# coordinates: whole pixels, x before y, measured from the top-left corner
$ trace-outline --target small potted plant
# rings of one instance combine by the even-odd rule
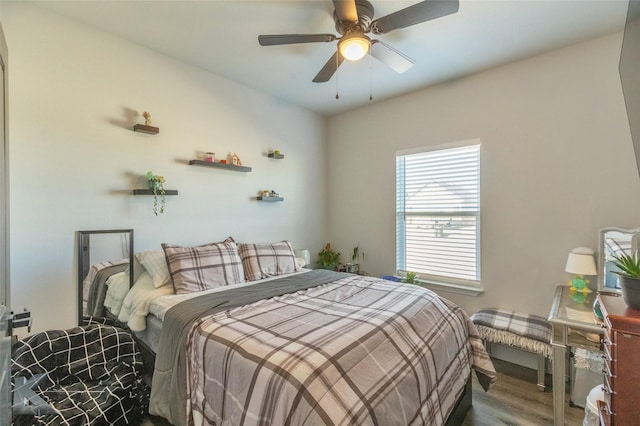
[[[346,270],[346,272],[357,274],[359,273],[359,259],[361,254],[363,259],[364,257],[364,253],[359,250],[359,246],[355,246],[353,249],[351,256],[351,261],[346,266],[345,264]]]
[[[149,189],[153,191],[154,199],[153,211],[156,216],[163,213],[164,211],[166,201],[165,197],[166,195],[164,185],[165,180],[163,176],[153,174],[152,171],[148,171],[146,176],[148,181]],[[160,208],[158,211],[158,196],[160,196]]]
[[[416,273],[414,272],[407,271],[406,274],[405,278],[402,281],[402,282],[411,284],[415,284]]]
[[[636,309],[640,309],[640,258],[636,253],[630,255],[626,254],[617,255],[613,256],[613,263],[620,271],[614,271],[619,277],[618,282],[621,288],[623,299],[630,308]]]
[[[341,254],[331,248],[331,244],[327,243],[324,249],[318,253],[318,259],[317,263],[320,269],[324,269],[335,270],[341,263],[340,258]]]

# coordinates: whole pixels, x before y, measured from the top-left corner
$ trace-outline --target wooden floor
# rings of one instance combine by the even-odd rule
[[[498,360],[494,360],[494,364],[498,373],[498,380],[488,392],[484,392],[473,374],[473,405],[462,424],[464,426],[492,426],[507,425],[530,426],[553,426],[553,406],[552,389],[548,385],[545,392],[540,392],[537,388],[535,371]],[[565,426],[581,426],[584,416],[584,408],[570,407],[568,402],[569,398],[567,393],[565,408]]]
[[[462,424],[464,426],[497,426],[506,425],[529,426],[553,426],[553,413],[552,392],[549,385],[545,392],[538,391],[536,383],[536,372],[498,360],[494,360],[494,364],[498,373],[498,380],[489,392],[483,392],[473,372],[473,405]],[[581,426],[584,415],[584,409],[569,406],[567,394],[567,402],[565,406],[565,426]],[[141,425],[146,426],[165,426],[170,424],[159,418],[149,417]]]

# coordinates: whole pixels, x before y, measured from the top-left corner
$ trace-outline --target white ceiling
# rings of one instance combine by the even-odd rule
[[[585,40],[623,30],[628,0],[461,0],[458,13],[376,37],[412,58],[417,63],[405,74],[397,74],[376,60],[366,58],[358,63],[344,63],[328,83],[312,83],[312,79],[335,51],[336,42],[260,47],[257,41],[258,34],[306,33],[336,33],[332,16],[333,6],[330,0],[249,1],[245,0],[179,0],[167,1],[48,0],[33,2],[47,9],[106,31],[154,50],[322,114],[331,115],[368,104],[371,88],[374,102]],[[371,0],[375,10],[374,20],[418,1]],[[336,101],[336,88],[341,98]]]

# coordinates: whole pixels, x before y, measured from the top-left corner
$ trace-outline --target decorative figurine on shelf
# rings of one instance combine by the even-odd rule
[[[279,197],[279,194],[277,193],[273,190],[271,190],[268,196],[271,197]]]
[[[241,166],[242,164],[240,159],[235,152],[233,154],[229,156],[229,164],[231,164],[235,166]]]
[[[133,129],[134,131],[143,133],[152,134],[154,135],[159,133],[159,128],[157,127],[151,126],[151,115],[148,111],[144,111],[142,114],[145,120],[145,124],[134,124]]]
[[[164,211],[166,201],[165,196],[166,195],[164,187],[165,180],[163,176],[158,175],[154,175],[152,171],[148,171],[146,175],[149,187],[153,191],[154,199],[153,211],[156,216],[160,213],[161,215]],[[158,212],[158,195],[160,195],[161,204]]]

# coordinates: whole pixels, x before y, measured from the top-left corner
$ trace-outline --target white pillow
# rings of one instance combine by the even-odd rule
[[[149,307],[154,299],[161,296],[173,294],[173,287],[169,286],[155,287],[149,273],[145,271],[140,276],[132,288],[130,289],[122,303],[122,306],[118,318],[121,322],[125,322],[132,331],[138,332],[146,329],[146,318],[149,313]]]
[[[107,287],[104,303],[104,305],[111,313],[117,317],[119,314],[124,300],[129,290],[130,283],[129,274],[125,271],[117,273],[108,278],[105,284]]]
[[[147,251],[135,254],[136,258],[145,269],[151,276],[154,286],[158,288],[167,284],[170,282],[170,276],[166,261],[164,251]]]

